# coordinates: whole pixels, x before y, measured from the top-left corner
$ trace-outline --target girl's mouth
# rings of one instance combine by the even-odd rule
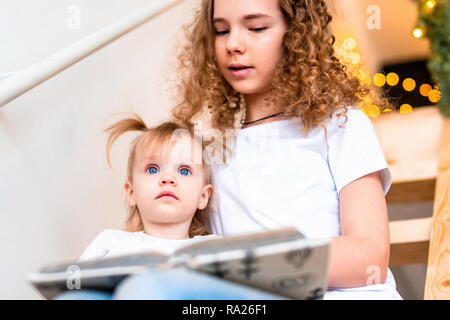
[[[243,67],[235,68],[237,67],[232,67],[228,69],[232,72],[230,73],[235,77],[239,78],[247,76],[251,71],[254,68],[252,67]]]

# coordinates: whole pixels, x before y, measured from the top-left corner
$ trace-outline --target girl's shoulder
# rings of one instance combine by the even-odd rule
[[[79,261],[83,261],[87,260],[98,259],[103,257],[107,255],[111,248],[115,246],[118,243],[123,242],[127,240],[131,237],[133,233],[122,230],[116,229],[106,229],[99,233],[91,242],[85,250],[79,259]]]
[[[340,141],[344,137],[348,137],[348,139],[365,139],[369,136],[373,136],[375,133],[374,127],[371,120],[364,111],[363,111],[358,107],[352,106],[348,106],[345,108],[341,108],[334,111],[331,117],[324,122],[327,132],[327,137],[333,139],[334,136],[336,141]]]
[[[347,124],[351,125],[360,124],[367,124],[367,122],[370,122],[370,118],[366,115],[367,114],[358,107],[354,106],[347,106],[342,108],[336,109],[333,113],[331,117],[327,122],[327,126],[334,128],[344,128]]]
[[[135,232],[129,232],[124,230],[118,229],[106,229],[97,235],[97,237],[93,240],[95,241],[110,242],[116,240],[120,241],[123,240],[128,239],[134,236]]]
[[[137,232],[131,232],[120,229],[105,229],[101,234],[105,235],[103,236],[118,237],[128,237],[133,235],[134,234],[139,233]]]

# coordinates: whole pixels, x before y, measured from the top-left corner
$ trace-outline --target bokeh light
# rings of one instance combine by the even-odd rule
[[[355,64],[359,64],[361,60],[361,58],[359,54],[360,53],[355,52],[351,52],[349,55],[349,56],[351,63]]]
[[[437,103],[440,99],[441,95],[440,91],[436,89],[433,89],[432,91],[431,89],[428,95],[429,100],[433,103]]]
[[[356,40],[353,38],[346,38],[343,43],[344,48],[349,51],[351,51],[355,49],[356,47]]]
[[[421,85],[419,90],[421,95],[425,97],[428,97],[429,93],[432,89],[431,85],[427,84],[427,83]]]
[[[435,7],[436,3],[436,1],[434,0],[429,0],[428,2],[427,0],[426,6],[431,9]]]
[[[416,85],[416,83],[414,79],[410,78],[406,78],[403,82],[403,88],[407,91],[413,91],[415,89]]]
[[[404,113],[409,113],[413,111],[413,109],[411,105],[407,104],[404,104],[400,106],[400,108],[399,112],[403,114]]]
[[[392,72],[386,76],[386,82],[391,86],[395,86],[397,85],[399,81],[399,77],[396,73]]]
[[[375,118],[379,116],[381,112],[379,106],[375,105],[376,104],[372,104],[368,106],[367,105],[366,111],[369,116],[373,118]]]
[[[385,75],[381,74],[382,73],[378,73],[374,75],[373,80],[374,84],[379,87],[380,87],[384,86],[386,82],[386,78]]]
[[[422,37],[424,34],[424,33],[423,29],[418,27],[419,28],[415,28],[413,31],[413,36],[418,39]]]

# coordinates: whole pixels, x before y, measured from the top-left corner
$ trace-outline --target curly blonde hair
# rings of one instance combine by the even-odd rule
[[[133,170],[137,153],[149,149],[153,152],[158,152],[168,144],[172,136],[176,130],[187,130],[190,136],[202,146],[203,151],[205,147],[201,140],[197,137],[187,128],[174,122],[164,122],[157,126],[149,128],[138,114],[133,113],[130,117],[121,120],[109,126],[105,131],[108,135],[106,147],[106,154],[108,163],[111,167],[110,154],[112,146],[119,136],[129,131],[140,131],[141,133],[132,141],[128,159],[127,172],[127,181],[132,184],[133,182]],[[209,204],[204,210],[197,209],[190,224],[188,233],[190,238],[199,235],[208,235],[209,233],[206,229],[206,212]],[[141,215],[137,206],[128,206],[128,217],[126,221],[126,231],[133,232],[145,230],[142,220]],[[203,181],[204,185],[211,183],[210,172],[210,168],[206,161],[202,160],[203,174],[204,172]],[[211,194],[210,200],[213,198]]]
[[[332,17],[328,12],[326,0],[279,0],[279,7],[286,21],[288,27],[283,39],[283,55],[280,62],[275,67],[271,89],[273,93],[266,103],[278,103],[286,106],[284,111],[289,117],[301,117],[305,132],[319,125],[326,130],[322,123],[337,110],[343,108],[343,112],[337,115],[346,117],[347,106],[364,106],[364,98],[370,97],[384,110],[388,105],[384,98],[351,74],[348,69],[335,55],[333,47],[335,40],[330,24]],[[192,127],[195,119],[207,110],[211,115],[211,126],[220,130],[225,134],[226,129],[235,127],[237,116],[245,107],[242,95],[231,87],[221,73],[215,59],[214,42],[216,37],[213,22],[214,0],[202,0],[200,8],[196,11],[193,22],[184,26],[184,30],[187,41],[178,54],[178,74],[181,78],[178,84],[179,100],[172,112],[173,118]]]

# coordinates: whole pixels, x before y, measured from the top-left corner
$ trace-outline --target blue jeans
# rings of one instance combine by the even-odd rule
[[[128,277],[119,284],[113,293],[90,290],[73,290],[64,292],[55,298],[57,300],[109,300],[113,299],[120,300],[282,300],[287,298],[221,279],[210,275],[183,268],[176,268],[168,270],[149,269],[148,273]]]

